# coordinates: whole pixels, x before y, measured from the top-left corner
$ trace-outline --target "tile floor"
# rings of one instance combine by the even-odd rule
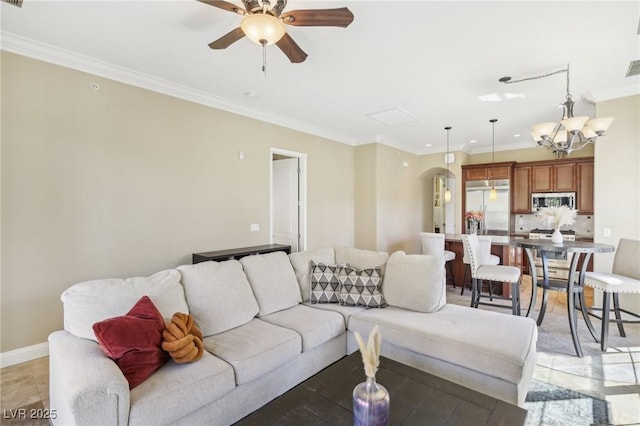
[[[49,357],[45,357],[1,369],[0,384],[0,425],[49,425]]]
[[[574,356],[566,356],[566,362],[570,363],[576,370],[568,370],[562,367],[564,356],[547,358],[543,355],[539,357],[533,378],[552,384],[575,390],[605,399],[610,405],[610,417],[615,425],[640,425],[640,347],[627,347],[621,353],[619,348],[598,356],[589,356],[579,359]],[[47,356],[38,359],[1,369],[0,386],[0,425],[48,425],[47,415],[54,414],[49,412],[49,360]],[[556,293],[550,298],[549,313],[558,310],[566,313],[566,295]],[[614,371],[626,371],[623,381],[617,380]],[[600,370],[602,377],[591,373],[595,370]],[[524,284],[523,293],[530,290]],[[454,291],[448,285],[448,292]],[[465,292],[465,296],[469,298],[469,292]],[[612,333],[617,332],[614,325]],[[638,327],[631,332],[637,333]],[[588,378],[583,375],[594,377],[601,378]],[[459,294],[459,288],[454,292]]]

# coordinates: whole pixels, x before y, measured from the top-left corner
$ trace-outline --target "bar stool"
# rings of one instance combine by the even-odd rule
[[[422,254],[437,255],[444,256],[447,277],[446,281],[452,283],[455,289],[455,282],[452,264],[456,257],[456,255],[453,251],[445,250],[445,234],[436,233],[420,232],[419,234],[422,244]]]
[[[500,259],[498,256],[491,254],[491,236],[483,236],[477,236],[480,246],[480,252],[484,259],[483,264],[490,265],[500,265]],[[465,272],[461,286],[461,295],[463,295],[466,283],[466,279],[470,274],[470,262],[466,250],[465,250],[463,254],[463,262],[466,266],[465,267]],[[492,291],[490,283],[489,288],[490,297],[492,297]],[[470,288],[472,287],[472,283],[469,283]]]
[[[504,308],[511,308],[513,315],[520,315],[520,290],[521,272],[519,268],[511,266],[483,264],[483,258],[480,247],[478,236],[474,234],[466,234],[462,236],[464,249],[470,261],[470,267],[472,279],[472,289],[471,306],[476,308],[480,305],[494,306]],[[481,293],[483,280],[502,282],[509,282],[511,285],[511,297],[507,298],[503,297],[493,296],[498,299],[507,300],[511,301],[511,306],[502,304],[483,302],[480,301],[481,297],[487,297]]]
[[[620,239],[615,255],[611,273],[593,272],[586,272],[584,281],[586,285],[603,292],[603,301],[600,317],[592,312],[598,308],[593,308],[585,317],[588,328],[595,340],[601,342],[601,351],[606,351],[608,344],[608,330],[610,321],[616,323],[621,337],[627,337],[622,324],[627,323],[640,323],[640,316],[636,313],[619,307],[619,293],[640,294],[640,250],[640,240]],[[597,338],[589,319],[590,315],[602,320],[600,339]],[[615,319],[610,318],[610,304],[613,295],[613,308]],[[623,319],[621,312],[636,318],[635,320]],[[584,305],[584,296],[580,302]]]

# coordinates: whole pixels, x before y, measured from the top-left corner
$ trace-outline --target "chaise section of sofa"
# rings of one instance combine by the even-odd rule
[[[378,325],[383,338],[381,354],[390,358],[510,403],[522,406],[529,386],[536,356],[537,327],[532,319],[448,304],[436,312],[424,313],[391,306],[382,311],[373,309],[353,315],[349,322],[348,351],[358,350],[353,335],[354,331],[366,336],[374,326]]]
[[[394,252],[387,260],[387,254],[349,248],[335,248],[335,262],[354,263],[362,267],[371,267],[383,261],[385,272],[382,289],[389,307],[369,309],[330,304],[304,302],[313,308],[338,312],[342,314],[348,329],[347,353],[357,350],[353,332],[366,336],[375,325],[379,326],[382,336],[382,355],[505,401],[522,406],[531,381],[536,358],[537,327],[532,319],[456,305],[446,304],[444,260],[440,257],[425,255],[408,255],[401,251]],[[316,262],[317,251],[290,255]],[[323,250],[324,259],[330,258]]]

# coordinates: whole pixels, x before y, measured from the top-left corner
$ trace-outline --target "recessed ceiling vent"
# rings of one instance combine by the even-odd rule
[[[1,1],[18,7],[22,7],[23,0],[1,0]]]
[[[373,119],[381,122],[388,125],[392,126],[404,123],[413,122],[418,120],[414,116],[407,112],[399,108],[394,108],[392,109],[378,112],[367,114],[367,116]]]
[[[640,75],[640,60],[636,60],[630,62],[626,77],[637,76],[635,75]]]

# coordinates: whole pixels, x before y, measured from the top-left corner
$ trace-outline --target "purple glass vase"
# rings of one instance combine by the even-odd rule
[[[376,383],[375,378],[367,377],[366,381],[359,384],[353,389],[353,402],[354,426],[387,426],[389,421],[390,405],[390,400],[388,391],[381,385]]]

